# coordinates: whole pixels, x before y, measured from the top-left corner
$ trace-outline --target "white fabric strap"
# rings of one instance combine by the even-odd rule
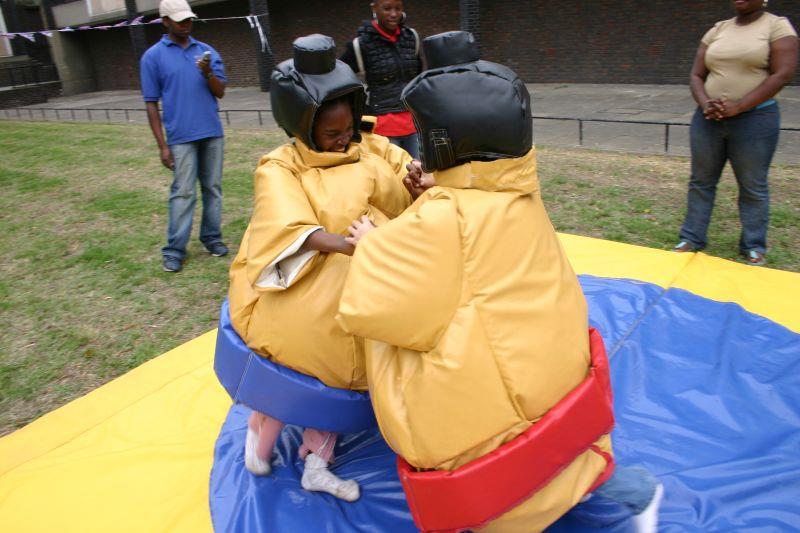
[[[252,29],[256,29],[259,36],[261,47],[262,53],[267,52],[272,53],[269,43],[262,26],[257,16],[253,15],[249,15],[245,17],[245,18],[249,24]]]
[[[416,30],[412,28],[407,28],[414,34],[415,40],[415,56],[419,56],[420,46],[420,39],[418,34]]]
[[[359,41],[358,37],[357,37],[352,41],[358,69],[358,73],[365,73],[365,69]]]
[[[317,231],[325,228],[318,226],[310,229],[305,232],[282,252],[278,257],[263,270],[256,283],[256,287],[284,290],[290,287],[303,267],[319,252],[315,250],[311,250],[298,254],[297,253],[311,234]]]

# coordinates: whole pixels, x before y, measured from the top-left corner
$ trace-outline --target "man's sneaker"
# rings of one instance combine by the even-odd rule
[[[221,242],[217,242],[209,244],[205,247],[211,255],[215,257],[219,257],[227,255],[229,250],[225,244]]]
[[[182,268],[182,262],[179,258],[172,256],[163,256],[163,270],[167,272],[179,272]]]

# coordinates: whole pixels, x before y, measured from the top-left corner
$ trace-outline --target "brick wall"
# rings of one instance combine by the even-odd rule
[[[312,33],[320,33],[332,36],[337,44],[339,54],[343,53],[347,42],[353,39],[360,24],[371,17],[371,11],[368,0],[340,0],[334,3],[328,0],[269,0],[272,34],[271,44],[275,55],[276,63],[291,57],[291,43],[298,37]],[[433,1],[407,0],[403,3],[408,14],[407,24],[419,32],[421,37],[459,28],[459,0],[437,0]]]
[[[81,40],[91,56],[97,80],[97,90],[113,90],[136,89],[140,87],[137,58],[135,58],[128,29],[112,29],[105,31],[93,31],[77,32],[70,36]],[[245,20],[204,22],[195,23],[193,34],[195,38],[209,44],[219,51],[226,65],[226,71],[230,84],[236,86],[258,85],[258,79],[255,63],[255,52],[249,26]],[[196,7],[192,9],[202,18],[213,18],[231,16],[241,16],[249,14],[248,3],[242,0]],[[164,33],[163,25],[146,25],[145,32],[148,47],[157,42]]]
[[[135,67],[135,61],[128,29],[111,29],[104,31],[97,30],[77,32],[66,35],[62,38],[79,41],[86,52],[91,58],[91,62],[94,69],[97,90],[109,90],[132,89],[138,87],[138,71]]]
[[[61,82],[47,82],[25,87],[0,90],[0,109],[12,108],[42,103],[47,102],[49,98],[60,95],[61,86]]]
[[[194,38],[212,45],[221,55],[226,67],[226,73],[232,86],[255,86],[259,84],[256,61],[256,51],[250,27],[245,19],[228,21],[215,21],[207,23],[195,23],[193,34]],[[201,18],[213,18],[233,16],[242,16],[250,14],[248,1],[229,1],[221,3],[197,7],[195,11]],[[165,32],[159,30],[158,39]]]
[[[484,57],[505,64],[514,70],[527,82],[687,84],[692,63],[700,38],[715,22],[735,16],[729,0],[595,0],[591,2],[539,0],[481,0],[481,44]],[[800,3],[796,0],[769,0],[769,11],[789,18],[796,28],[800,28]]]
[[[460,21],[459,4],[479,6],[481,48],[485,59],[501,62],[512,67],[526,82],[624,83],[685,84],[700,37],[715,22],[733,15],[728,0],[595,0],[591,2],[576,0],[434,0],[406,0],[408,23],[423,36],[459,28]],[[361,22],[370,17],[369,0],[269,0],[271,45],[277,63],[291,56],[291,41],[299,36],[316,32],[333,36],[341,53]],[[76,32],[71,38],[81,39],[91,55],[97,77],[97,90],[139,89],[138,71],[127,28],[105,31]],[[243,20],[196,23],[193,36],[214,46],[223,56],[231,86],[258,86],[255,46],[249,25]],[[229,0],[194,8],[201,18],[248,15],[250,6],[246,0]],[[800,0],[770,0],[770,12],[788,16],[796,28],[800,26]],[[145,28],[148,46],[156,42],[163,32],[159,25]]]
[[[460,29],[471,32],[475,37],[479,45],[481,41],[481,17],[480,0],[459,0]]]
[[[353,38],[359,24],[370,16],[369,2],[365,0],[341,0],[333,13],[330,0],[312,0],[300,2],[295,0],[269,0],[271,34],[269,41],[277,63],[291,56],[291,42],[297,37],[316,32],[333,36],[341,54],[344,50],[345,43]],[[97,90],[139,89],[138,72],[127,28],[110,30],[77,32],[69,37],[80,39],[91,56],[97,78]],[[231,86],[258,86],[255,46],[249,25],[243,20],[195,23],[193,36],[215,47],[223,57]],[[408,1],[409,22],[422,36],[458,28],[458,0],[440,0],[430,2]],[[233,0],[193,8],[200,18],[212,18],[249,15],[249,3],[243,0]],[[153,25],[146,28],[147,46],[154,44],[163,34],[161,27]]]

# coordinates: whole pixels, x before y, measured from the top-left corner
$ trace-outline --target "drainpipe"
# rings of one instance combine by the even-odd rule
[[[266,45],[262,46],[262,37],[257,26],[251,29],[257,60],[257,68],[261,91],[268,92],[270,88],[271,72],[275,66],[274,57],[268,42],[270,35],[270,20],[267,0],[249,0],[250,13],[256,16],[260,24],[264,40]]]
[[[128,26],[132,49],[134,54],[137,71],[140,58],[143,55],[147,48],[144,25]],[[131,22],[139,16],[138,8],[136,4],[136,0],[125,0],[126,15],[128,22]],[[45,1],[49,0],[41,0]]]
[[[481,44],[480,31],[480,0],[459,0],[460,24],[460,29],[463,31],[469,31],[474,35],[479,49]]]

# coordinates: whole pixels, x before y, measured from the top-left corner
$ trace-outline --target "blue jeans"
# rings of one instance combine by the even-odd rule
[[[765,253],[767,249],[766,239],[769,216],[769,194],[767,178],[770,164],[777,145],[780,125],[780,115],[778,105],[774,104],[763,108],[750,110],[737,116],[720,121],[706,120],[699,107],[695,112],[690,129],[691,161],[691,176],[688,192],[687,212],[680,234],[680,240],[689,242],[698,249],[703,249],[707,244],[707,233],[716,194],[716,188],[726,161],[730,162],[739,187],[738,207],[742,229],[739,242],[740,252],[745,253],[752,250]]]
[[[222,240],[221,229],[222,189],[221,185],[224,144],[224,137],[213,137],[170,146],[174,158],[173,181],[170,189],[169,202],[169,220],[167,232],[167,245],[161,249],[164,256],[173,256],[183,260],[186,255],[186,249],[191,233],[196,196],[196,181],[200,181],[203,209],[200,231],[200,240],[206,247]]]
[[[641,468],[616,465],[614,472],[610,478],[602,485],[594,490],[588,500],[577,505],[570,511],[570,516],[595,527],[608,527],[626,521],[632,516],[641,513],[653,500],[658,482],[656,478],[646,470]]]
[[[409,135],[397,137],[388,137],[391,143],[401,147],[409,153],[413,159],[419,159],[420,150],[419,148],[418,133],[414,133]]]

